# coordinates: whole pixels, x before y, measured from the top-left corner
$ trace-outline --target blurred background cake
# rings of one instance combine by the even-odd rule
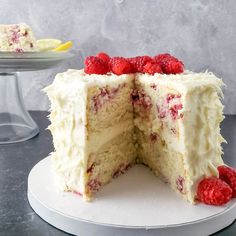
[[[19,52],[39,51],[38,50],[36,44],[36,40],[34,34],[32,30],[28,25],[24,23],[19,23],[21,24],[4,25],[0,25],[0,51]]]

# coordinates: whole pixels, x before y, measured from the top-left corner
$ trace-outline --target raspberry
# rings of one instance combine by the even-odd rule
[[[184,188],[185,180],[182,176],[178,176],[177,180],[176,178],[176,183],[177,189],[178,189],[180,193],[184,193]]]
[[[218,178],[214,177],[209,177],[204,179],[199,183],[197,191],[197,196],[198,200],[206,204],[213,205],[222,205],[228,202],[232,197],[232,190],[229,185],[222,180]]]
[[[170,110],[170,114],[173,120],[177,119],[178,117],[179,119],[179,109],[180,111],[183,107],[183,105],[181,104],[177,104],[173,105],[171,108],[170,106],[169,112]]]
[[[175,74],[182,73],[184,70],[184,66],[183,62],[174,57],[169,54],[162,54],[155,56],[154,59],[155,62],[160,64],[163,72],[166,74]]]
[[[118,75],[131,73],[131,71],[132,71],[130,62],[126,59],[121,57],[115,57],[111,59],[109,63],[110,65],[111,70],[114,74]]]
[[[162,73],[162,70],[160,65],[156,63],[148,62],[147,62],[143,68],[143,72],[148,73],[154,75],[152,74],[158,73]]]
[[[117,170],[113,173],[112,177],[115,178],[116,178],[122,174],[124,174],[127,170],[131,168],[131,164],[126,164],[122,163],[122,165],[121,163]]]
[[[90,74],[106,74],[109,70],[109,68],[107,64],[101,59],[97,57],[92,56],[88,56],[90,57],[87,57],[84,63],[85,65],[85,70],[84,68],[85,73]]]
[[[181,61],[177,61],[172,59],[171,60],[165,61],[162,65],[162,69],[165,74],[175,74],[182,73],[184,70],[184,66],[182,62]]]
[[[160,54],[154,57],[154,61],[158,63],[163,63],[161,62],[171,59],[169,58],[173,58],[170,54],[166,53],[164,54]]]
[[[87,184],[89,190],[93,192],[97,192],[102,185],[102,184],[99,180],[95,179],[91,179]]]
[[[235,199],[236,195],[236,169],[234,169],[234,168],[222,165],[218,167],[219,174],[219,178],[226,182],[232,189],[233,193],[232,195]]]
[[[128,59],[130,63],[132,66],[132,72],[143,72],[144,67],[147,63],[148,62],[152,62],[152,58],[148,56],[136,56],[138,57],[130,58]]]
[[[159,136],[156,132],[152,132],[150,135],[150,139],[152,143],[156,142],[159,137]]]
[[[110,60],[110,56],[104,52],[101,52],[99,53],[95,56],[101,59],[108,64]]]

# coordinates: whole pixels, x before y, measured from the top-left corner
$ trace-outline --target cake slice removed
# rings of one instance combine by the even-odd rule
[[[221,158],[222,151],[220,142],[225,141],[220,134],[220,123],[224,118],[222,114],[223,106],[220,101],[222,81],[214,76],[212,73],[200,73],[184,72],[186,73],[173,75],[157,74],[153,75],[143,74],[137,74],[135,80],[135,88],[132,95],[135,112],[135,117],[134,122],[138,145],[137,152],[139,162],[143,163],[150,167],[156,175],[160,176],[165,182],[169,183],[171,187],[183,197],[192,203],[196,201],[196,189],[199,181],[208,176],[218,176],[217,166],[224,164]]]
[[[34,35],[32,30],[28,25],[24,23],[7,25],[0,24],[0,51],[11,52],[20,52],[37,51],[36,43]]]
[[[55,151],[52,155],[53,166],[56,174],[57,183],[62,190],[75,192],[82,195],[86,200],[90,200],[94,192],[96,192],[105,184],[125,171],[135,163],[136,153],[133,137],[134,132],[133,117],[133,108],[130,95],[133,88],[133,75],[121,75],[119,76],[111,74],[105,75],[91,75],[85,74],[83,70],[67,70],[69,71],[57,75],[52,85],[45,89],[51,101],[51,112],[50,116],[51,124],[49,128],[52,132]]]

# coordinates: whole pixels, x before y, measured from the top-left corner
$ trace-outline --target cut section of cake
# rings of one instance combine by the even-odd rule
[[[206,176],[218,176],[217,166],[224,164],[221,158],[222,151],[220,146],[223,139],[220,133],[220,123],[223,119],[223,106],[220,101],[222,81],[214,76],[212,73],[199,73],[185,72],[185,73],[174,75],[156,74],[152,76],[147,74],[137,74],[135,80],[135,89],[133,95],[133,102],[135,110],[135,117],[134,121],[138,144],[137,153],[139,162],[143,163],[150,167],[156,175],[160,176],[164,181],[168,182],[175,191],[179,193],[191,203],[195,203],[196,189],[199,181]]]
[[[20,52],[37,51],[36,43],[33,31],[32,30],[28,25],[24,23],[19,23],[21,24],[4,25],[0,25],[0,51],[11,52]]]
[[[84,73],[83,70],[67,70],[69,71],[57,75],[52,85],[45,89],[51,101],[51,112],[50,116],[51,124],[49,128],[52,132],[54,145],[56,151],[52,155],[53,166],[56,171],[57,182],[63,190],[72,191],[81,194],[86,199],[90,199],[93,193],[99,190],[101,186],[109,182],[134,164],[136,156],[136,152],[133,139],[134,130],[133,119],[133,109],[130,97],[133,87],[133,81],[134,75],[89,75]]]
[[[71,70],[57,75],[52,85],[48,86],[45,90],[51,102],[50,126],[55,150],[52,154],[53,169],[56,176],[56,181],[62,190],[75,192],[83,196],[84,200],[90,200],[101,187],[127,170],[136,163],[143,164],[147,166],[176,192],[191,203],[196,203],[199,182],[208,177],[218,178],[218,167],[223,165],[221,144],[224,140],[220,133],[220,122],[224,119],[221,99],[223,95],[221,89],[223,82],[213,74],[208,72],[203,73],[183,72],[183,63],[168,54],[163,54],[155,59],[159,61],[164,58],[161,64],[149,60],[145,66],[143,58],[139,57],[137,61],[133,58],[129,70],[134,70],[133,65],[138,66],[140,71],[149,69],[150,73],[133,73],[127,74],[127,61],[116,58],[116,64],[112,63],[112,69],[120,75],[112,74],[106,66],[109,62],[101,61],[104,54],[100,58],[90,57],[86,60],[86,70]],[[232,197],[228,196],[224,202]],[[159,70],[165,70],[165,74]]]

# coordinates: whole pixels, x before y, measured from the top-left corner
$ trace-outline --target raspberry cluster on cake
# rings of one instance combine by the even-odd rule
[[[101,53],[96,56],[91,56],[86,59],[84,70],[71,70],[58,74],[52,84],[45,89],[51,101],[50,128],[52,133],[55,150],[52,154],[53,168],[56,175],[57,183],[61,189],[81,194],[85,200],[90,200],[95,192],[128,169],[136,163],[145,164],[158,176],[171,186],[171,188],[189,202],[194,203],[199,200],[209,204],[220,205],[226,203],[231,197],[236,188],[232,179],[226,183],[219,179],[218,168],[223,166],[221,142],[225,141],[220,134],[220,123],[223,119],[223,106],[220,100],[222,96],[221,87],[224,83],[211,72],[195,73],[188,71],[184,71],[184,64],[176,58],[168,54],[162,54],[152,58],[148,56],[137,57],[128,59],[119,57],[111,58],[106,53]],[[209,194],[213,187],[216,194]]]
[[[4,25],[0,25],[0,51],[17,52],[37,51],[36,42],[32,29],[26,24],[24,23],[19,23],[21,24]]]

